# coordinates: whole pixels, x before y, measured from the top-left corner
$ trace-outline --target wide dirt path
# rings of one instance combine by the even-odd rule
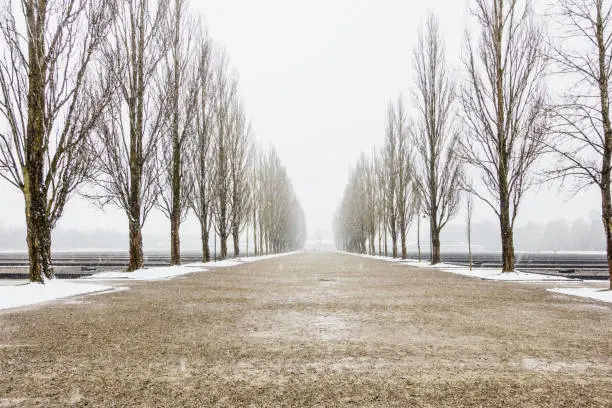
[[[128,291],[70,299],[33,308],[0,312],[0,407],[19,406],[159,407],[242,406],[411,406],[562,407],[612,406],[612,306],[545,292],[541,285],[487,282],[433,270],[422,270],[354,256],[328,253],[304,253],[158,282],[130,282]]]

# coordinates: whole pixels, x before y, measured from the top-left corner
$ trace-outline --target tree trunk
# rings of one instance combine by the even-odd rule
[[[386,228],[387,227],[383,228],[384,236],[384,256],[387,257],[388,255],[388,250],[387,233]]]
[[[236,227],[232,229],[232,235],[233,241],[234,255],[235,257],[239,257],[240,253],[239,244],[239,232],[237,227]]]
[[[220,238],[221,252],[219,258],[221,260],[226,259],[227,255],[227,238],[229,238],[225,235],[218,237]]]
[[[139,219],[140,217],[139,214],[137,218],[130,217],[129,224],[129,257],[128,272],[134,271],[143,267],[144,260],[142,240],[142,234]]]
[[[180,214],[174,213],[173,212],[171,220],[171,265],[181,265],[180,244],[180,236],[179,232],[180,224]]]
[[[609,281],[611,291],[612,289],[612,205],[610,186],[611,179],[610,168],[612,157],[612,125],[610,120],[609,103],[609,94],[608,87],[609,83],[608,72],[606,66],[606,60],[608,57],[606,50],[606,43],[607,39],[604,35],[603,19],[601,7],[601,3],[598,4],[597,15],[596,35],[598,47],[599,67],[599,81],[601,113],[604,130],[604,136],[605,140],[603,152],[600,189],[602,194],[602,219],[606,236],[606,246],[608,263]]]
[[[51,238],[47,207],[47,198],[44,175],[45,154],[47,149],[45,142],[45,80],[46,74],[44,24],[46,12],[46,1],[40,1],[36,5],[30,4],[25,7],[28,32],[28,70],[27,123],[25,147],[24,192],[26,212],[27,240],[30,265],[30,280],[34,282],[44,282],[45,278],[49,279],[53,278],[53,273],[50,267],[51,261],[50,256]]]
[[[378,231],[378,255],[382,255],[382,246],[381,244],[382,242],[381,229],[379,224]]]
[[[502,209],[502,215],[500,218],[501,233],[502,251],[502,272],[514,272],[514,257],[513,234],[512,228],[509,217],[509,212],[507,208],[504,212]]]
[[[256,256],[258,255],[257,236],[257,231],[256,226],[257,226],[256,222],[253,222],[253,236],[254,252],[254,256]]]
[[[473,264],[472,258],[471,243],[471,223],[472,222],[468,223],[468,231],[467,235],[468,241],[468,247],[469,265],[469,269],[471,272]]]
[[[400,230],[401,246],[402,255],[402,259],[406,259],[407,258],[406,239],[406,228],[402,227]]]
[[[612,291],[612,205],[610,187],[609,181],[606,185],[607,187],[602,190],[602,219],[606,236],[606,247],[609,273],[611,277],[610,282],[610,288]]]
[[[432,249],[432,265],[436,264],[441,262],[440,243],[440,230],[436,227],[432,227],[431,230],[432,237],[431,238],[432,246],[431,251]]]
[[[397,234],[392,234],[392,256],[393,258],[397,258],[398,254],[397,238]]]
[[[200,220],[201,228],[201,234],[202,256],[202,262],[210,262],[209,236],[209,232],[207,228],[207,220],[205,216],[204,218]]]

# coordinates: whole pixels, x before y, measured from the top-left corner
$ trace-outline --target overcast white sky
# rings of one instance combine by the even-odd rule
[[[394,0],[315,0],[305,1],[283,0],[192,0],[192,7],[203,14],[210,34],[216,42],[224,45],[240,77],[240,87],[257,139],[275,146],[287,168],[305,211],[309,231],[330,230],[334,209],[340,200],[351,166],[362,152],[381,145],[385,128],[386,102],[401,92],[408,98],[412,80],[411,57],[419,26],[429,9],[437,14],[445,37],[449,65],[460,68],[460,51],[468,15],[468,0],[440,0],[418,1]],[[599,208],[597,191],[590,190],[569,201],[567,194],[559,193],[556,188],[542,188],[526,197],[518,219],[520,225],[530,220],[575,219]],[[82,199],[74,199],[66,208],[60,227],[80,229],[101,228],[119,230],[127,229],[125,216],[117,210],[100,211]],[[0,225],[22,226],[24,221],[22,197],[6,183],[0,183]],[[155,214],[146,222],[145,231],[165,233],[169,223],[159,214]],[[492,218],[492,212],[484,206],[477,206],[475,219]],[[198,225],[190,218],[183,227],[184,231],[197,232]]]

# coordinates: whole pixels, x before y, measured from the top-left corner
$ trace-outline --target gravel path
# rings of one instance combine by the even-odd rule
[[[423,270],[354,256],[328,253],[304,253],[158,282],[129,282],[129,291],[69,299],[26,309],[0,312],[0,408],[71,406],[94,407],[310,406],[425,407],[454,406],[520,407],[612,407],[612,305],[545,292],[546,285],[487,282],[433,270]]]

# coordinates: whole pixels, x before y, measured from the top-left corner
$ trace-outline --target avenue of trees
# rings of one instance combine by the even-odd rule
[[[413,56],[415,83],[412,87],[412,110],[400,104],[390,110],[384,146],[370,157],[363,154],[352,172],[334,222],[334,230],[337,246],[348,251],[399,255],[395,244],[414,217],[429,217],[433,264],[440,261],[440,231],[457,213],[462,193],[477,198],[492,209],[498,219],[504,272],[514,271],[514,225],[525,193],[538,181],[562,180],[564,186],[575,192],[594,185],[601,191],[601,212],[610,271],[612,267],[612,200],[611,196],[612,128],[609,105],[609,77],[612,71],[612,0],[554,0],[542,15],[537,16],[529,0],[472,0],[470,10],[478,28],[465,35],[461,75],[449,73],[436,17],[430,15],[421,29]],[[558,35],[550,37],[544,29],[544,20]],[[468,212],[471,225],[472,204]],[[391,242],[391,251],[387,247],[388,238]],[[408,186],[407,192],[398,186]]]
[[[60,218],[66,202],[79,192],[102,206],[112,205],[126,212],[129,235],[129,272],[143,267],[142,229],[151,210],[158,209],[169,219],[171,264],[180,264],[180,225],[191,210],[201,225],[202,261],[210,261],[210,231],[220,237],[220,258],[228,257],[227,240],[233,238],[233,256],[240,256],[240,237],[250,225],[256,254],[284,251],[302,247],[305,240],[305,218],[286,172],[274,150],[257,148],[238,88],[237,74],[231,69],[226,53],[215,45],[185,0],[162,2],[146,0],[4,0],[0,18],[0,121],[0,177],[23,193],[31,280],[41,282],[54,276],[51,261],[51,233]]]

